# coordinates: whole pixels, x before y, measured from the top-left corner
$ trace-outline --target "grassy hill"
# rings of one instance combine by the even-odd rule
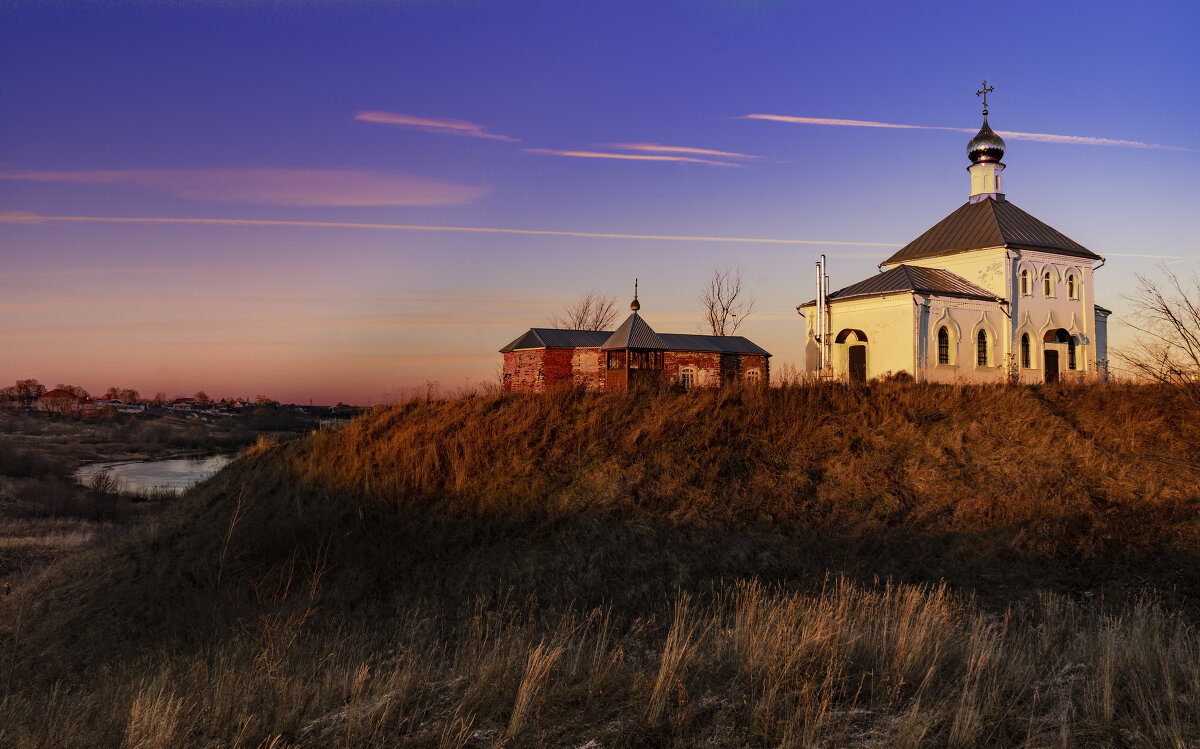
[[[115,545],[67,558],[4,606],[6,689],[0,742],[9,745],[535,746],[751,745],[1157,745],[1200,742],[1200,645],[1194,601],[1200,589],[1200,419],[1167,391],[1148,388],[959,388],[883,383],[869,389],[794,387],[759,390],[467,398],[384,407],[351,424],[283,445],[261,443],[213,479]]]

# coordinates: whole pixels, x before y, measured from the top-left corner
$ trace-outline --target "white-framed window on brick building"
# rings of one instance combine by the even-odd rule
[[[760,383],[761,379],[761,374],[759,369],[748,369],[745,373],[745,379],[748,384],[756,385]]]
[[[696,372],[694,367],[689,365],[681,368],[679,372],[679,383],[683,389],[688,390],[695,386],[696,378]]]

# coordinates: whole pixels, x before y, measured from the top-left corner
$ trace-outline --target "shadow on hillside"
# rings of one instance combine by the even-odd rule
[[[843,576],[870,587],[884,582],[947,583],[994,611],[1035,602],[1039,594],[1050,591],[1078,596],[1082,602],[1120,605],[1147,592],[1192,618],[1200,583],[1200,555],[1173,551],[1078,563],[1066,558],[1036,557],[1016,551],[1003,536],[911,535],[898,530],[868,537],[823,529],[802,532],[679,528],[666,523],[631,522],[598,513],[581,512],[546,523],[489,516],[456,516],[435,508],[386,508],[385,502],[350,501],[315,486],[276,486],[276,490],[237,506],[233,486],[210,486],[181,503],[181,514],[126,541],[106,555],[103,569],[73,569],[43,604],[38,631],[29,636],[27,654],[36,653],[41,667],[33,678],[57,678],[89,665],[110,664],[155,651],[198,652],[209,643],[234,634],[265,612],[271,616],[299,607],[310,583],[317,583],[312,629],[329,631],[371,620],[382,643],[399,623],[419,618],[451,637],[474,612],[530,603],[550,615],[568,608],[610,607],[616,625],[665,616],[679,590],[702,601],[739,580],[750,579],[788,591],[816,592],[831,578]],[[279,589],[284,577],[295,593],[292,598],[263,599],[262,588]],[[228,545],[222,532],[236,518]]]
[[[609,605],[616,623],[663,616],[679,590],[702,599],[743,578],[796,591],[814,591],[838,574],[869,586],[885,581],[949,584],[996,612],[1052,591],[1117,605],[1146,593],[1196,619],[1200,580],[1193,480],[1142,456],[1189,455],[1189,425],[1156,400],[1154,393],[1089,390],[1045,394],[991,389],[878,388],[873,394],[824,389],[658,396],[647,402],[577,395],[540,399],[480,399],[394,407],[349,426],[283,445],[255,450],[115,546],[81,555],[56,569],[18,647],[33,679],[50,679],[157,651],[193,653],[249,628],[247,623],[306,612],[306,628],[331,630],[370,621],[384,644],[398,623],[420,620],[451,635],[475,612],[535,601],[542,612]],[[1060,413],[1081,415],[1071,425],[1040,417],[1037,409],[1046,396]]]

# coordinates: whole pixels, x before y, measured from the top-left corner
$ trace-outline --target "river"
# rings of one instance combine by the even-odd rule
[[[139,493],[163,490],[179,493],[208,478],[232,461],[233,455],[216,455],[210,456],[134,461],[101,462],[84,465],[75,471],[75,479],[84,485],[89,484],[95,475],[108,470],[113,477],[119,481],[124,489]]]

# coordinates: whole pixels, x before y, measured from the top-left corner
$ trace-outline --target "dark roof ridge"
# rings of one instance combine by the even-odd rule
[[[999,299],[997,295],[948,270],[900,263],[869,278],[834,291],[826,297],[830,303],[879,296],[908,293],[926,293],[944,296],[990,300]],[[815,299],[801,305],[801,307],[815,306]]]
[[[668,348],[662,340],[649,324],[634,310],[600,347],[607,350],[632,348],[639,349],[664,350]]]
[[[900,262],[995,247],[1041,251],[1100,260],[1099,256],[1069,237],[1033,216],[1006,199],[998,199],[990,196],[976,202],[968,201],[884,261],[881,265],[894,265]]]

